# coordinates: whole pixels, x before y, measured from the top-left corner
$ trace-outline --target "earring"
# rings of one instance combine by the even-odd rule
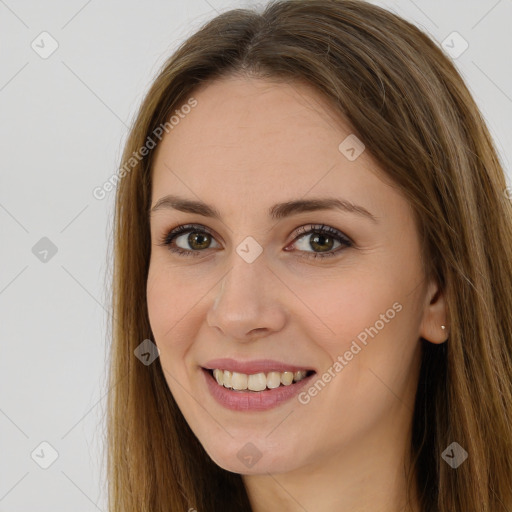
[[[441,329],[445,330],[446,328],[446,326],[445,325],[441,325]]]

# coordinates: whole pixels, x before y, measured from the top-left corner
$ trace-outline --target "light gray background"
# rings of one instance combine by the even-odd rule
[[[107,315],[109,308],[106,280],[114,191],[99,201],[91,193],[115,172],[130,121],[159,66],[183,40],[218,12],[253,3],[224,0],[148,1],[95,0],[45,1],[0,0],[1,61],[0,66],[0,138],[2,142],[0,201],[1,250],[0,255],[0,512],[106,510],[105,476],[101,471],[102,416],[106,393]],[[512,151],[512,37],[510,27],[512,0],[434,1],[375,1],[419,25],[441,44],[455,30],[470,44],[468,49],[455,60],[487,121],[509,176]],[[50,238],[58,252],[43,263],[31,250],[42,237]],[[32,41],[49,50],[49,40],[42,44],[39,34],[46,30],[58,43],[58,49],[45,60],[31,48]],[[40,461],[51,456],[48,448],[39,444],[46,440],[59,454],[49,469],[42,469],[30,456]]]

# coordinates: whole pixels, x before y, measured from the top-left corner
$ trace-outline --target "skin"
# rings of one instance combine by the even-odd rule
[[[174,194],[213,205],[222,214],[222,221],[171,209],[157,209],[150,216],[152,248],[147,288],[149,318],[167,383],[188,423],[212,459],[225,470],[242,474],[254,511],[358,511],[393,512],[405,509],[405,476],[413,406],[420,365],[420,338],[439,344],[447,339],[445,300],[434,282],[426,280],[421,266],[419,240],[410,205],[373,160],[368,147],[355,161],[349,161],[337,147],[352,132],[323,97],[308,85],[232,76],[208,83],[193,92],[199,104],[164,137],[154,157],[151,206],[164,196]],[[403,307],[307,405],[293,399],[269,411],[230,411],[217,404],[207,390],[200,365],[220,356],[246,360],[270,358],[316,369],[321,377],[348,348],[360,333],[371,326],[397,302]],[[275,221],[266,212],[275,202],[336,196],[366,208],[377,220],[338,210],[304,212]],[[160,241],[174,226],[196,223],[213,230],[209,248],[201,249],[203,241],[187,243],[189,232],[174,241],[181,248],[202,253],[189,257],[171,253]],[[321,224],[329,225],[353,240],[353,248],[321,241],[313,245],[314,233],[297,235],[297,228]],[[235,249],[249,235],[263,247],[263,253],[251,264],[239,256]],[[248,469],[236,455],[250,441],[262,454],[258,462]],[[334,257],[306,259],[330,246]],[[419,510],[413,486],[412,510]]]

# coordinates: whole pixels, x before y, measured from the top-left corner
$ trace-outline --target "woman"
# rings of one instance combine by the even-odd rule
[[[108,462],[111,511],[327,511],[504,512],[512,509],[512,214],[504,173],[485,123],[455,67],[434,42],[414,26],[379,7],[353,0],[290,0],[270,3],[262,14],[240,9],[219,15],[188,39],[164,66],[144,100],[127,142],[116,197],[113,299],[114,322],[108,418]]]

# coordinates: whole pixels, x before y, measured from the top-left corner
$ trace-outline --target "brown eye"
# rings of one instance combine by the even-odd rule
[[[299,236],[296,237],[292,245],[296,245],[300,244],[299,252],[304,253],[301,257],[312,258],[321,258],[335,256],[340,252],[346,248],[353,247],[353,242],[341,232],[331,227],[323,225],[299,228]],[[218,248],[221,246],[212,247],[212,242],[217,243],[212,233],[205,227],[198,225],[181,225],[168,232],[161,241],[160,245],[165,245],[173,253],[183,256],[198,256],[207,249],[214,248]],[[307,239],[308,236],[310,241],[301,241]]]
[[[159,245],[166,245],[171,252],[187,256],[196,256],[206,249],[210,248],[213,240],[215,240],[212,234],[203,227],[191,225],[182,225],[168,232]]]
[[[329,226],[321,225],[319,226],[310,226],[300,228],[300,235],[295,240],[293,244],[295,246],[299,245],[299,249],[305,253],[303,257],[321,258],[326,257],[335,256],[345,248],[353,247],[353,242],[341,232]],[[311,247],[314,251],[308,251]],[[306,240],[301,242],[302,239]]]
[[[199,250],[208,248],[211,242],[212,238],[209,234],[200,232],[192,232],[188,235],[187,242],[192,249]],[[175,239],[181,238],[180,236]]]
[[[334,238],[330,236],[322,234],[315,234],[310,238],[310,243],[312,247],[317,249],[321,252],[328,251],[332,249],[335,242]]]

